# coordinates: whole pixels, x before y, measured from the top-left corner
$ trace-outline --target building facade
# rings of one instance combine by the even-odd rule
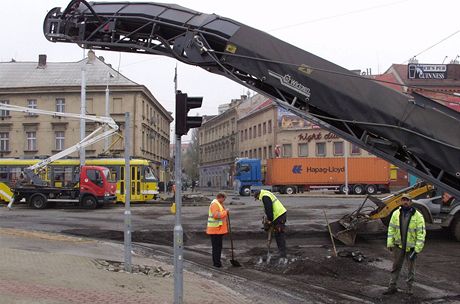
[[[240,100],[234,100],[230,105],[229,109],[219,115],[211,117],[203,122],[202,126],[199,129],[199,172],[200,178],[199,183],[201,187],[209,187],[222,189],[231,188],[233,184],[234,168],[234,163],[235,159],[238,155],[237,128],[237,106]]]
[[[103,153],[107,155],[122,157],[124,152],[123,137],[126,111],[130,113],[131,127],[132,156],[150,160],[161,182],[170,178],[161,165],[163,160],[169,160],[170,124],[173,120],[171,116],[145,86],[137,84],[119,73],[90,51],[87,58],[77,62],[67,62],[55,63],[46,61],[46,55],[40,55],[39,62],[0,62],[0,102],[44,110],[71,113],[80,113],[80,87],[82,66],[86,71],[86,111],[88,115],[105,116],[105,96],[107,87],[110,93],[109,104],[110,115],[120,127],[119,135],[110,137],[108,151],[104,151],[104,142],[99,142],[86,148],[86,157],[96,157]],[[63,150],[77,143],[80,138],[80,121],[66,118],[41,115],[28,115],[16,112],[0,111],[0,157],[29,158],[48,156]],[[86,133],[89,134],[97,128],[97,123],[86,122]],[[71,157],[78,157],[75,152]]]
[[[238,128],[238,153],[240,158],[257,158],[261,160],[262,166],[262,177],[266,174],[267,159],[274,158],[296,158],[300,157],[311,158],[319,158],[344,157],[346,152],[348,157],[375,157],[375,156],[355,145],[344,140],[333,133],[319,127],[277,106],[271,99],[257,95],[258,101],[255,106],[251,106],[249,111],[240,111],[240,116],[237,122]],[[397,187],[407,186],[408,180],[407,173],[399,171],[395,166],[389,171],[391,184]]]

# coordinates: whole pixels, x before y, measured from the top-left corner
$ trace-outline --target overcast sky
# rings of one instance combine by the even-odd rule
[[[373,73],[382,73],[393,63],[404,63],[411,57],[460,29],[459,15],[460,7],[460,0],[374,0],[272,1],[240,1],[181,0],[174,3],[199,11],[218,14],[268,32],[279,38],[317,55],[349,69],[362,69],[371,68]],[[84,51],[74,44],[50,43],[43,37],[42,24],[47,11],[54,7],[66,7],[69,1],[57,0],[16,0],[0,2],[0,25],[1,35],[0,60],[35,61],[39,54],[48,54],[48,61],[76,61],[82,58]],[[167,110],[174,111],[174,90],[173,79],[176,60],[161,56],[121,53],[120,72],[137,83],[146,85]],[[199,114],[216,114],[218,104],[226,103],[246,93],[247,89],[226,78],[203,71],[199,68],[179,63],[179,89],[191,95],[204,96],[204,105]],[[446,63],[460,53],[460,32],[444,42],[418,56],[419,61],[423,63],[441,63],[447,55]],[[119,63],[119,53],[97,51],[95,55],[102,56],[116,68]]]

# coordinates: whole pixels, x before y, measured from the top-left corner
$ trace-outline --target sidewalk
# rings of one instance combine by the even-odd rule
[[[173,276],[151,276],[149,275],[113,272],[98,268],[95,259],[118,260],[123,256],[122,246],[117,244],[64,236],[56,234],[9,229],[1,229],[0,234],[0,304],[17,303],[25,304],[40,303],[46,304],[67,303],[77,304],[90,303],[131,304],[172,303],[173,297]],[[244,297],[222,285],[192,273],[184,272],[184,303],[248,303]],[[158,261],[137,256],[133,256],[133,264],[161,267],[168,271],[173,272],[171,265],[166,265]]]

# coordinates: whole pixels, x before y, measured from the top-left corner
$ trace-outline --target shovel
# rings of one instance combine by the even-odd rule
[[[272,235],[274,228],[275,227],[271,225],[268,231],[267,246],[267,254],[266,263],[269,264],[271,259],[271,257],[270,248],[272,239]]]
[[[231,245],[231,259],[230,261],[233,267],[241,267],[241,265],[238,261],[234,259],[234,251],[233,240],[231,226],[230,218],[230,214],[228,212],[227,216],[228,222],[229,233]]]

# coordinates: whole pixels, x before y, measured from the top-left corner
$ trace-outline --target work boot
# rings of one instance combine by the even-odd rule
[[[385,291],[384,290],[383,295],[390,295],[394,294],[398,291],[396,287],[390,287]]]

